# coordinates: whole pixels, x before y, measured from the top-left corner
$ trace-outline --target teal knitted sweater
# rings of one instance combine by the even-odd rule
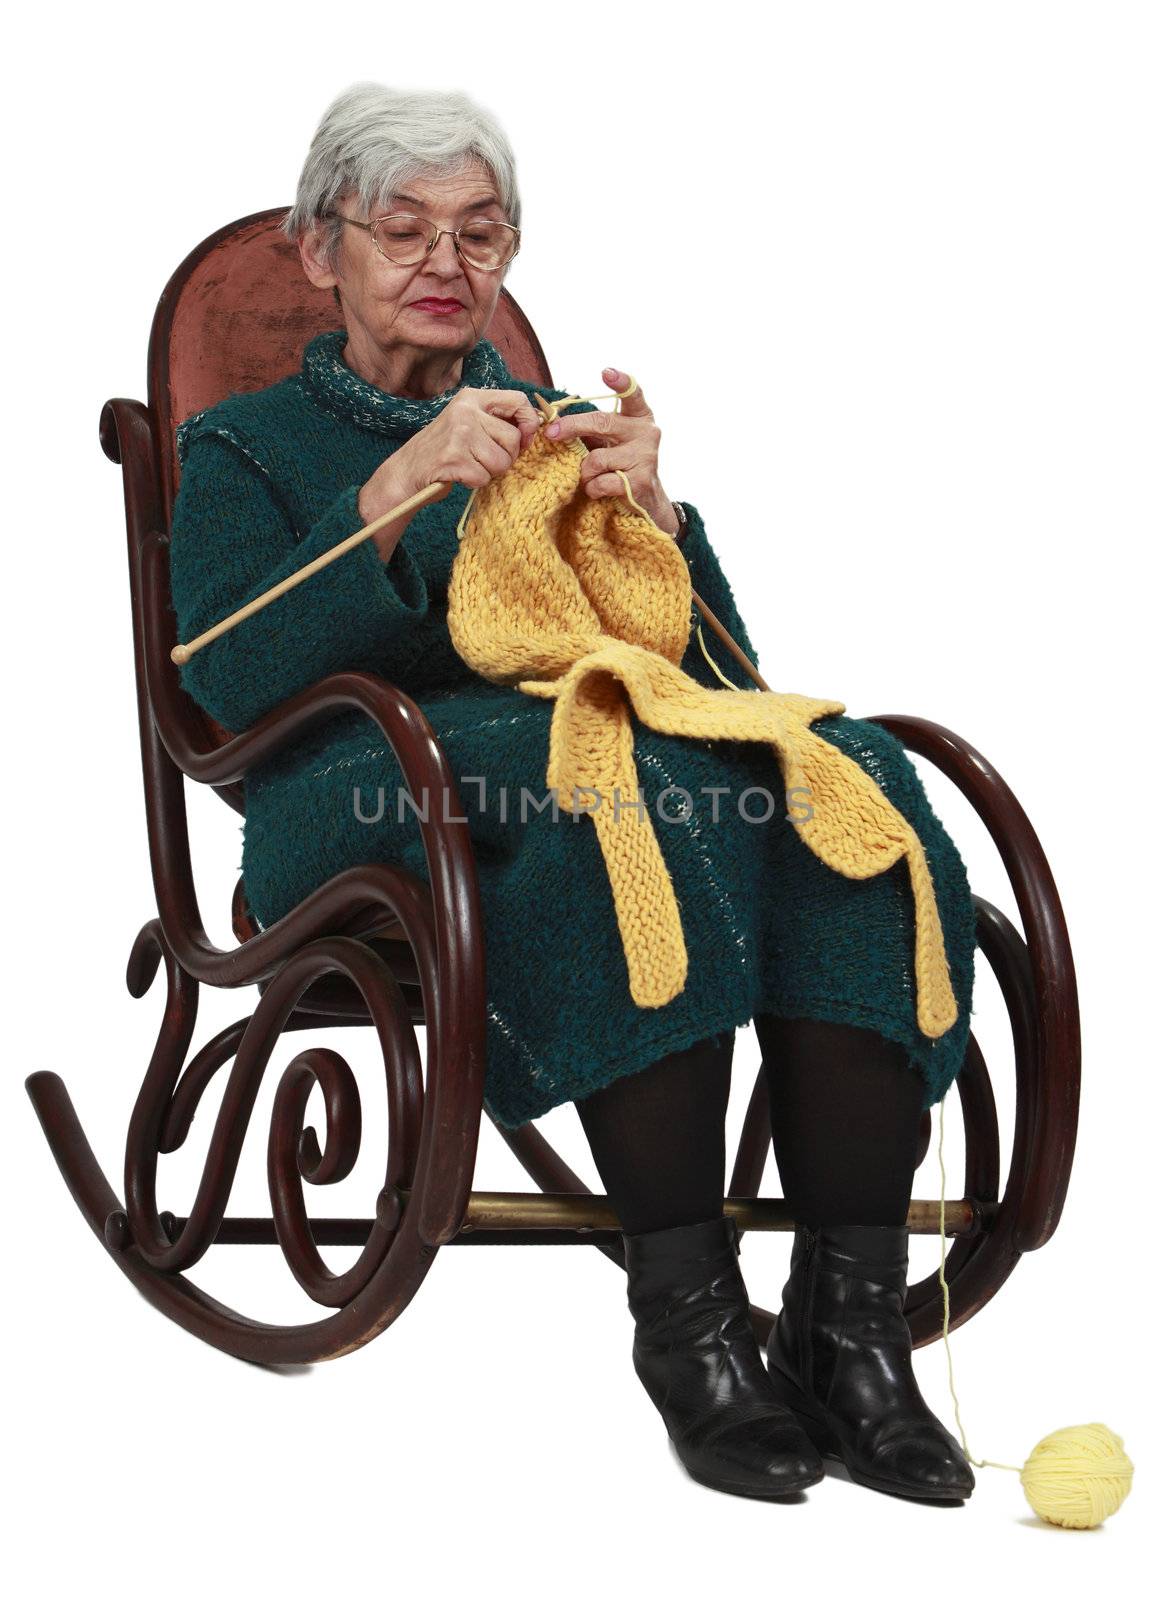
[[[633,1004],[607,876],[583,798],[553,807],[545,781],[552,704],[482,680],[454,652],[446,625],[447,582],[468,490],[458,484],[444,500],[421,507],[387,563],[369,539],[196,653],[181,671],[183,687],[222,725],[235,733],[320,678],[342,669],[378,672],[418,701],[447,752],[467,812],[480,881],[488,979],[486,1109],[511,1128],[761,1012],[857,1023],[900,1043],[924,1079],[926,1106],[940,1099],[961,1068],[970,1028],[975,918],[965,868],[902,744],[874,723],[832,715],[811,726],[863,766],[922,838],[938,899],[959,1021],[938,1041],[922,1036],[915,1019],[914,906],[903,860],[872,880],[849,880],[824,865],[799,837],[775,753],[766,747],[678,738],[635,726],[634,751],[641,784],[677,894],[690,962],[686,989],[664,1008],[642,1009]],[[360,378],[341,358],[346,336],[341,329],[310,341],[299,372],[257,393],[237,394],[183,422],[176,435],[182,475],[172,523],[171,579],[178,638],[190,639],[362,527],[357,492],[385,458],[435,417],[457,390],[421,402],[389,394]],[[240,866],[249,910],[266,927],[336,873],[363,862],[392,862],[426,874],[415,811],[397,801],[402,777],[377,728],[358,710],[343,710],[248,776]],[[684,501],[689,527],[684,544],[694,586],[751,656],[752,645],[697,508]],[[487,339],[465,357],[461,386],[513,388],[558,399],[567,392],[518,381]],[[683,666],[699,682],[719,686],[693,635]],[[709,652],[725,675],[737,674],[729,655],[707,634]],[[780,688],[810,692],[777,673]]]

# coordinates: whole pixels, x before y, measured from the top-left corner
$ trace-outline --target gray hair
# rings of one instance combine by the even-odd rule
[[[347,87],[328,107],[314,135],[299,180],[295,202],[280,227],[293,242],[318,223],[343,195],[352,195],[368,216],[379,210],[412,178],[459,171],[474,158],[483,162],[493,176],[507,222],[520,227],[521,203],[516,179],[514,154],[503,130],[492,114],[459,91],[401,90],[368,81]],[[319,254],[327,270],[333,270],[340,256],[342,222],[330,221],[323,236]]]

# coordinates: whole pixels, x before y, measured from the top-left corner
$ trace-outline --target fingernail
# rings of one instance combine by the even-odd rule
[[[554,438],[558,436],[560,432],[560,424],[554,420],[547,426],[546,431],[547,435]]]

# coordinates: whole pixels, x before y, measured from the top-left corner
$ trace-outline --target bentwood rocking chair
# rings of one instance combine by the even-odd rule
[[[208,1342],[242,1358],[272,1365],[330,1359],[368,1342],[400,1314],[446,1243],[593,1243],[624,1267],[617,1218],[606,1197],[589,1192],[532,1124],[499,1132],[542,1193],[472,1192],[484,1083],[485,966],[474,862],[461,807],[449,765],[422,713],[403,693],[372,673],[339,672],[296,694],[237,737],[226,734],[183,692],[170,652],[176,641],[168,591],[168,532],[177,483],[175,424],[233,391],[259,389],[297,369],[307,340],[340,322],[333,296],[310,287],[279,228],[280,208],[243,218],[205,239],[174,272],[154,314],[148,358],[148,403],[111,399],[100,414],[101,446],[123,469],[139,721],[150,854],[158,913],[140,928],[127,962],[129,992],[144,996],[163,962],[168,989],[158,1039],[128,1124],[123,1201],[99,1168],[60,1076],[36,1071],[26,1083],[54,1155],[79,1208],[113,1259],[156,1307]],[[973,1035],[956,1087],[965,1127],[964,1196],[946,1202],[952,1328],[965,1322],[997,1292],[1023,1253],[1044,1246],[1056,1228],[1068,1185],[1077,1129],[1080,1047],[1076,984],[1067,931],[1051,871],[1029,821],[1005,782],[972,745],[929,720],[893,715],[873,718],[954,781],[982,817],[1007,869],[1024,930],[976,895],[977,945],[997,976],[1013,1035],[1016,1093],[1009,1173],[1001,1194],[998,1116],[986,1063]],[[204,930],[191,868],[184,779],[207,784],[242,815],[246,772],[340,707],[360,707],[388,741],[412,790],[447,791],[423,826],[428,882],[382,864],[344,870],[265,931],[250,923],[238,881],[232,903],[236,948],[216,949]],[[389,1111],[384,1178],[373,1218],[308,1219],[304,1185],[334,1184],[352,1172],[360,1147],[361,1109],[355,1075],[340,1053],[317,1045],[300,1051],[281,1073],[268,1134],[269,1217],[227,1216],[227,1205],[254,1102],[272,1051],[285,1031],[372,1025],[383,1052]],[[279,1244],[294,1277],[326,1314],[296,1326],[261,1324],[213,1299],[184,1276],[214,1244]],[[757,1072],[725,1201],[741,1229],[793,1229],[784,1201],[756,1197],[771,1144],[763,1075]],[[232,1060],[198,1191],[185,1218],[157,1209],[158,1156],[181,1147],[210,1079]],[[552,384],[534,331],[505,289],[487,335],[523,379]],[[190,1053],[200,985],[259,992],[247,1014]],[[942,1289],[934,1272],[908,1287],[906,1311],[916,1347],[941,1333]],[[938,1201],[913,1201],[910,1231],[938,1234]],[[318,1246],[362,1247],[350,1269],[332,1273]],[[315,1084],[326,1102],[324,1143],[304,1119]],[[753,1328],[764,1340],[773,1316],[753,1306]],[[419,1054],[415,1024],[426,1026],[426,1072]],[[932,1126],[927,1112],[918,1157],[924,1158]]]

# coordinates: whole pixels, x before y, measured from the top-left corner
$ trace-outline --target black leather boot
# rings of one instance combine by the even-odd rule
[[[769,1372],[777,1394],[797,1415],[822,1453],[844,1463],[853,1482],[878,1490],[919,1499],[962,1500],[970,1496],[976,1480],[961,1447],[924,1402],[911,1366],[912,1338],[903,1310],[908,1270],[907,1226],[825,1225],[815,1230],[800,1224],[795,1230],[790,1273],[783,1292],[783,1306],[767,1341]]]
[[[623,1235],[630,1310],[637,1324],[632,1355],[636,1372],[662,1416],[681,1462],[697,1482],[727,1492],[764,1498],[795,1494],[825,1478],[824,1463],[793,1415],[775,1398],[749,1318],[749,1299],[738,1261],[739,1244],[735,1219],[726,1216],[694,1224]]]

